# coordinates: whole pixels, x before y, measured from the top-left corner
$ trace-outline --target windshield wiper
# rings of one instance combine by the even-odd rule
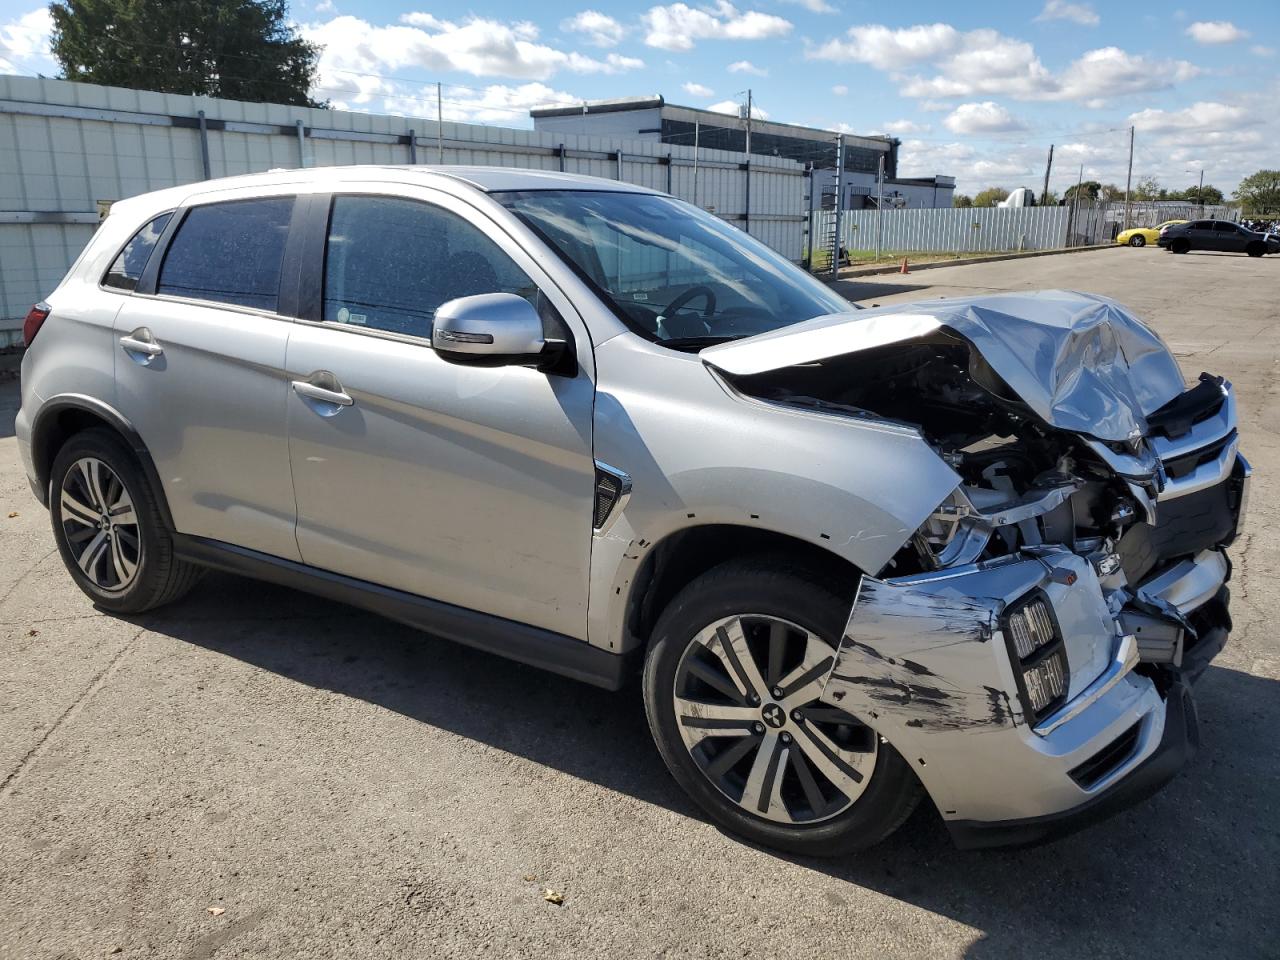
[[[699,350],[706,347],[744,338],[746,334],[736,335],[710,335],[691,337],[682,337],[663,339],[656,341],[661,345],[672,349],[683,350]]]

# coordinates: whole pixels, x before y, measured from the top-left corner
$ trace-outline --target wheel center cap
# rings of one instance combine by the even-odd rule
[[[762,709],[761,715],[763,720],[769,727],[777,729],[785,725],[786,721],[786,713],[777,703],[768,703]]]

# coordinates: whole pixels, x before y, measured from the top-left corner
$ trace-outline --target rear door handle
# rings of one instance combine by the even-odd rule
[[[157,357],[163,355],[163,349],[146,327],[141,327],[120,338],[120,343],[124,350],[131,353],[140,354],[150,358]]]
[[[344,407],[353,406],[353,398],[343,391],[335,376],[327,371],[317,371],[307,380],[291,380],[292,389],[300,396],[309,400]],[[316,380],[327,383],[327,386],[321,385]]]

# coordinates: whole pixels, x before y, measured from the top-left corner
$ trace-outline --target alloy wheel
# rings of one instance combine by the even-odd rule
[[[136,513],[131,495],[118,475],[103,461],[93,457],[86,457],[75,461],[67,471],[62,482],[60,495],[62,532],[79,569],[98,588],[107,592],[124,591],[136,577],[141,558],[142,549]]]
[[[847,713],[817,700],[824,681],[833,666],[835,653],[830,644],[795,623],[766,615],[740,615],[719,620],[699,632],[683,653],[674,677],[674,709],[682,740],[698,768],[721,793],[749,814],[783,824],[807,824],[827,820],[847,810],[867,788],[876,764],[879,738],[873,730]]]

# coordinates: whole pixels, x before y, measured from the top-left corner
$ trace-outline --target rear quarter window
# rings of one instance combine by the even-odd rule
[[[130,239],[104,276],[102,282],[104,286],[125,291],[131,291],[135,289],[146,265],[173,213],[166,212],[148,222]]]
[[[293,197],[274,197],[204,205],[192,208],[179,226],[165,256],[157,286],[157,293],[230,304],[270,311],[277,310],[280,273],[294,201]]]

